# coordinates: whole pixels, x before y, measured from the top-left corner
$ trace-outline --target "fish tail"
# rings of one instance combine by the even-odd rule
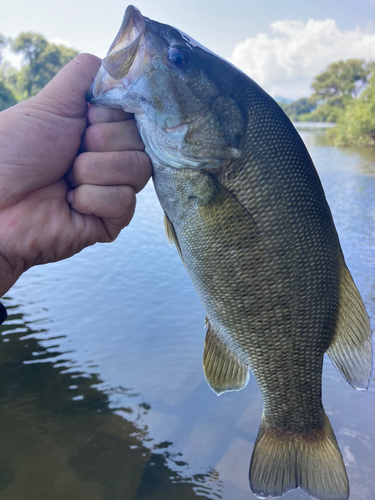
[[[254,494],[260,498],[273,497],[279,497],[290,490],[300,488],[317,500],[347,500],[349,496],[349,484],[341,453],[328,418],[324,413],[324,426],[322,430],[301,434],[286,434],[269,426],[263,417],[251,459],[249,478],[251,488]]]

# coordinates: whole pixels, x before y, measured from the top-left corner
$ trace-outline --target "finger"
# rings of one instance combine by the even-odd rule
[[[106,186],[82,185],[72,191],[68,191],[67,200],[73,210],[85,215],[94,215],[99,218],[120,219],[123,228],[128,224],[133,216],[136,202],[136,198],[134,190],[129,186]]]
[[[122,185],[127,185],[132,187],[137,194],[147,183],[151,175],[152,171],[150,159],[144,152],[136,151],[119,151],[121,152],[93,153],[83,153],[77,157],[69,174],[67,180],[72,187],[76,187],[85,184],[109,186]]]
[[[95,124],[87,128],[83,139],[85,148],[86,151],[99,152],[135,150],[144,151],[144,145],[141,139],[136,126],[135,120],[127,120],[116,123],[101,123]]]
[[[134,115],[126,112],[121,109],[106,108],[92,105],[88,111],[88,120],[90,124],[104,123],[122,121],[132,119],[134,119]]]

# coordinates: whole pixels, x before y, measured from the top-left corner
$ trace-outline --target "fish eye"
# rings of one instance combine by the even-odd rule
[[[189,50],[183,47],[170,47],[166,55],[166,60],[169,66],[178,68],[179,69],[184,69],[188,66],[191,61],[191,56]]]

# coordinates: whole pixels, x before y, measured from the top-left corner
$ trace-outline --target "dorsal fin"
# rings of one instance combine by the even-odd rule
[[[249,380],[249,367],[238,359],[237,355],[227,346],[224,343],[212,328],[207,317],[206,320],[207,331],[203,361],[204,372],[207,382],[213,391],[219,395],[224,392],[229,391],[237,391],[245,387]]]
[[[355,285],[351,275],[344,261],[344,257],[340,257],[342,261],[340,273],[340,298],[337,325],[333,339],[327,352],[333,364],[349,383],[357,390],[366,390],[370,381],[372,369],[372,343],[370,322],[364,305],[361,297]]]

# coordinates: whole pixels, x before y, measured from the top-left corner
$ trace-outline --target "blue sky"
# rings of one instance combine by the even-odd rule
[[[172,0],[139,0],[134,4],[147,16],[181,29],[212,50],[239,66],[273,95],[296,98],[309,93],[309,86],[314,75],[335,60],[356,57],[375,59],[375,0],[312,0],[187,0],[183,2]],[[92,52],[100,57],[104,56],[117,31],[127,4],[116,0],[105,2],[97,0],[65,0],[59,3],[48,0],[0,0],[0,32],[6,36],[16,36],[20,31],[32,30],[43,34],[50,40],[61,40],[80,51]]]

